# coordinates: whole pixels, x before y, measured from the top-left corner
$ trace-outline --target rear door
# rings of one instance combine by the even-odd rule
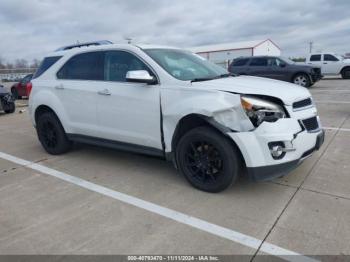
[[[321,68],[322,63],[321,58],[322,60],[322,55],[320,54],[314,54],[312,55],[311,55],[309,60],[308,63],[308,64],[313,65],[320,66]]]
[[[105,53],[101,50],[96,52],[87,52],[76,55],[69,59],[58,72],[56,82],[54,86],[54,91],[62,104],[66,114],[68,117],[68,124],[73,133],[91,136],[97,136],[99,133],[99,127],[96,115],[96,100],[98,96],[97,93],[104,77],[104,57]]]
[[[161,138],[161,129],[160,125],[161,121],[160,108],[160,85],[149,85],[142,83],[132,83],[126,81],[126,75],[128,71],[137,70],[147,70],[151,75],[156,76],[147,64],[134,54],[126,51],[120,51],[106,51],[104,82],[99,85],[97,101],[97,115],[100,128],[100,137],[110,140],[151,148],[162,149]]]
[[[268,62],[267,58],[262,58],[258,57],[260,58],[252,58],[249,65],[249,70],[247,74],[250,75],[254,76],[269,77],[271,74],[271,68],[268,67]]]
[[[239,74],[248,74],[249,66],[247,66],[248,61],[249,63],[249,58],[239,58],[237,59],[236,59],[231,63],[229,67],[229,71],[232,73]]]

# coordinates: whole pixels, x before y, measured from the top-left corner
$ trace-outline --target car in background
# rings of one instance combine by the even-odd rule
[[[231,73],[242,75],[247,75],[263,77],[290,82],[304,87],[309,87],[311,86],[322,78],[321,71],[320,67],[316,66],[302,65],[296,64],[291,60],[284,58],[277,57],[271,56],[256,56],[254,57],[241,57],[234,60],[230,65],[228,69]]]
[[[11,88],[11,92],[14,98],[16,99],[20,99],[23,97],[29,97],[32,87],[31,81],[33,76],[33,74],[28,74],[17,83],[14,84]]]
[[[4,111],[6,114],[11,113],[13,113],[15,110],[15,104],[14,99],[10,92],[8,92],[1,84],[0,86],[0,111]]]
[[[334,53],[314,53],[309,55],[306,59],[306,64],[316,66],[320,66],[321,68],[322,74],[327,75],[337,75],[341,74],[342,78],[345,79],[350,79],[350,59],[348,59],[340,55],[338,55]]]

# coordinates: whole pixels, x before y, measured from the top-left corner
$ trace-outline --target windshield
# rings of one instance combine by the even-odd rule
[[[290,64],[295,64],[295,61],[292,60],[286,57],[281,57],[279,58],[285,62],[285,63]]]
[[[175,78],[180,80],[187,81],[202,81],[214,79],[222,77],[228,76],[228,72],[223,68],[212,63],[201,57],[190,52],[184,50],[170,49],[147,49],[143,50],[164,69],[171,75]]]
[[[345,58],[343,55],[335,54],[335,58],[336,57],[340,60],[344,60]]]

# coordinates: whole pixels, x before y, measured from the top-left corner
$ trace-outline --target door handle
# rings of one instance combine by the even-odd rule
[[[62,90],[64,89],[64,87],[61,83],[60,85],[55,86],[55,89]]]
[[[327,64],[325,61],[323,64]]]
[[[107,96],[111,95],[110,91],[107,89],[103,89],[105,90],[98,91],[99,96],[100,95],[104,95]]]

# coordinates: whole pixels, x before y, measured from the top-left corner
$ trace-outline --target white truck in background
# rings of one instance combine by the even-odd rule
[[[341,74],[342,78],[345,79],[350,79],[350,59],[346,59],[342,56],[334,53],[312,53],[306,58],[306,62],[304,63],[311,65],[315,65],[321,67],[321,73],[324,75],[337,75]]]

